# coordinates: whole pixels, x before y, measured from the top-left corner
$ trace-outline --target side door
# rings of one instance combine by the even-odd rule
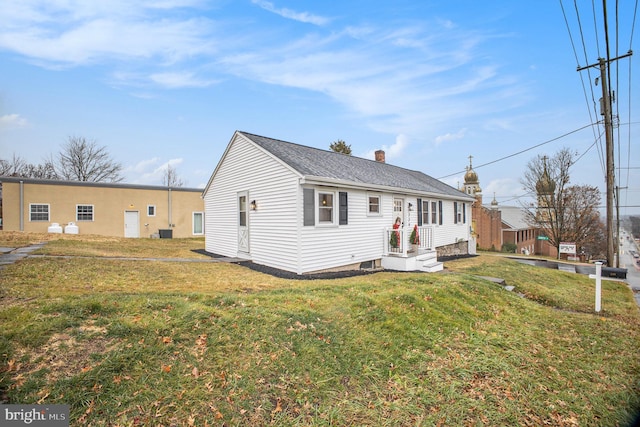
[[[238,219],[238,251],[248,253],[250,248],[249,241],[249,215],[248,192],[240,192],[238,195],[237,205]]]
[[[124,238],[140,238],[140,230],[139,211],[125,211],[124,226],[125,227],[124,232]]]

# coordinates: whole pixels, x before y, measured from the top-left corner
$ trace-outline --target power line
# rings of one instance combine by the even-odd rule
[[[553,142],[577,132],[578,132],[593,125],[589,124],[582,127],[566,133],[562,135],[538,144],[520,151],[498,159],[479,165],[475,167],[477,169],[511,158],[526,152],[547,144]],[[437,178],[439,180],[451,177],[465,172],[465,169],[448,175]]]
[[[598,116],[597,105],[596,98],[595,98],[593,86],[589,84],[589,88],[591,95],[591,104],[593,107],[593,113],[590,104],[584,77],[582,73],[579,74],[587,110],[591,123],[597,122],[597,120],[593,118]],[[562,0],[559,0],[565,23],[576,62],[578,68],[580,66],[580,62],[567,16]],[[588,62],[588,55],[586,49],[586,45],[579,12],[577,2],[574,0],[574,6],[576,14],[576,18],[580,34],[585,62]],[[603,156],[603,149],[601,144],[599,144],[598,156],[599,156],[601,166],[604,175],[605,164]],[[594,21],[594,26],[597,26],[595,18],[595,5],[592,0],[592,5]],[[593,81],[590,73],[590,69],[586,69],[589,82]],[[594,139],[599,142],[595,128],[592,128]],[[599,43],[596,29],[596,43],[599,51]]]

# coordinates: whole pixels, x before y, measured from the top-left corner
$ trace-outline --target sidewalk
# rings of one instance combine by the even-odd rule
[[[39,249],[45,245],[45,243],[38,243],[30,246],[18,248],[0,247],[0,269],[4,268],[4,266],[14,263],[25,258],[38,249]]]

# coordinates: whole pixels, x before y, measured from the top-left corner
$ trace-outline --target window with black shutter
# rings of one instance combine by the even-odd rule
[[[303,226],[315,226],[315,208],[314,201],[315,193],[313,189],[303,189]]]
[[[459,214],[458,209],[458,203],[456,202],[454,202],[454,220],[454,224],[457,224],[458,222],[458,218]]]

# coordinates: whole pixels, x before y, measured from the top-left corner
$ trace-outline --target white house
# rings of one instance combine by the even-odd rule
[[[337,269],[382,267],[390,269],[436,271],[443,268],[436,258],[438,254],[467,253],[469,247],[475,248],[470,235],[472,197],[421,172],[398,167],[384,163],[384,152],[378,151],[374,161],[237,131],[233,136],[204,190],[206,251],[221,255],[249,259],[256,263],[300,274]],[[413,247],[409,242],[414,226],[419,233],[419,245]],[[401,227],[396,230],[391,229],[396,219],[400,217]]]

